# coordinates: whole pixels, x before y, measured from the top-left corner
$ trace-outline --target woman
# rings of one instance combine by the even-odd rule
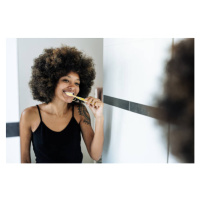
[[[81,138],[80,133],[81,132],[89,154],[96,161],[100,159],[102,153],[104,136],[103,129],[103,123],[104,119],[103,114],[103,103],[98,99],[91,97],[87,97],[91,90],[95,76],[95,71],[92,59],[84,55],[74,47],[62,46],[64,47],[53,49],[45,49],[43,54],[40,55],[34,62],[32,69],[32,76],[29,83],[32,93],[34,99],[44,103],[27,108],[22,112],[20,120],[21,163],[30,163],[30,144],[32,140],[33,147],[36,157],[36,163],[81,163],[83,157],[80,145]],[[70,92],[81,97],[86,98],[87,103],[86,104],[91,110],[95,118],[95,135],[91,126],[89,113],[83,103],[66,94],[66,92]]]

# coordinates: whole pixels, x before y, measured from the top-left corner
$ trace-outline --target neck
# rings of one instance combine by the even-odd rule
[[[49,111],[50,113],[59,117],[61,117],[65,115],[69,110],[70,104],[63,102],[53,101],[48,104]]]

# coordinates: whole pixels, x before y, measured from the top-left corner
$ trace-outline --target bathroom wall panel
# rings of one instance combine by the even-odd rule
[[[154,106],[154,96],[162,94],[162,82],[164,71],[165,63],[171,56],[170,50],[172,43],[172,38],[164,39],[116,39],[104,39],[104,58],[103,62],[104,70],[104,81],[103,85],[104,89],[103,94],[106,96],[112,97],[115,99],[121,99],[129,102],[138,103],[140,106],[141,111],[143,106]],[[168,158],[168,150],[167,145],[164,141],[163,136],[168,130],[166,123],[166,131],[160,128],[157,123],[157,119],[145,115],[145,114],[129,111],[130,108],[126,110],[115,106],[117,104],[115,101],[115,105],[109,105],[105,103],[104,111],[105,115],[105,123],[104,127],[105,133],[105,140],[102,161],[107,163],[166,163]]]
[[[138,114],[105,104],[104,108],[105,118],[105,139],[102,160],[102,162],[107,163],[167,163],[167,149],[165,144],[163,140],[163,135],[161,130],[157,126],[157,121],[153,118]]]
[[[162,73],[163,75],[165,60],[170,57],[169,48],[172,43],[172,39],[167,39],[104,39],[104,94],[110,96],[127,100],[146,105],[153,105],[154,101],[153,95],[160,93]]]

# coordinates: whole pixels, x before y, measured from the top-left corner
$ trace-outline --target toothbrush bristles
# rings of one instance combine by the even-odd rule
[[[73,94],[69,92],[64,92],[69,96],[75,96]]]
[[[87,102],[84,98],[76,96],[69,92],[65,92],[68,96],[72,96],[76,98],[85,102]]]

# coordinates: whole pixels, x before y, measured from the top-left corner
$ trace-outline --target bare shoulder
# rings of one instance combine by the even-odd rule
[[[80,122],[83,122],[89,125],[91,125],[90,116],[88,111],[85,105],[81,104],[75,104],[75,106],[76,112],[77,112],[80,119]]]
[[[29,123],[31,125],[34,120],[37,119],[38,113],[38,111],[37,106],[32,106],[30,107],[29,107],[25,109],[22,111],[20,121],[23,121]]]
[[[35,114],[37,110],[37,107],[36,106],[32,106],[27,108],[26,108],[22,111],[21,116],[25,117],[29,117],[28,118]]]

